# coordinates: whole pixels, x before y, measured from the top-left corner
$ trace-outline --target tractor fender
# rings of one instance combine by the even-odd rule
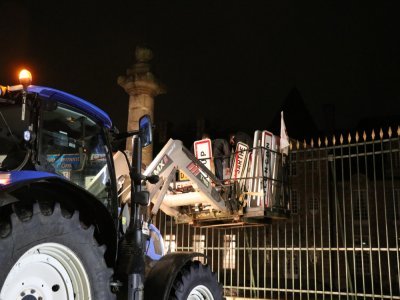
[[[164,256],[158,261],[150,271],[147,276],[145,280],[144,291],[144,299],[147,300],[155,299],[166,300],[168,299],[171,289],[173,283],[177,275],[181,269],[185,266],[187,262],[191,261],[194,257],[205,257],[205,255],[201,253],[191,252],[174,252],[176,253],[171,253]]]
[[[99,241],[107,246],[106,257],[107,263],[110,267],[115,265],[117,249],[117,234],[116,225],[111,214],[105,206],[94,196],[82,188],[58,176],[47,175],[47,176],[24,177],[23,180],[15,180],[6,185],[3,185],[0,191],[0,211],[8,210],[11,204],[22,203],[32,203],[38,200],[50,200],[59,202],[62,207],[71,208],[79,211],[81,216],[84,216],[85,221],[89,222],[94,225],[98,233],[97,237]]]

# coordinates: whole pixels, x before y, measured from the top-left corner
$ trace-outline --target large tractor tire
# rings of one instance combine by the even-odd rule
[[[94,237],[94,226],[84,226],[79,219],[79,212],[65,213],[57,202],[53,207],[35,203],[31,209],[14,207],[9,222],[0,221],[0,300],[16,299],[27,300],[51,299],[86,300],[90,299],[103,300],[115,299],[115,295],[111,292],[110,285],[112,270],[107,268],[104,258],[105,246],[100,247]]]
[[[177,276],[172,288],[170,299],[183,300],[219,300],[224,299],[221,285],[217,282],[216,274],[212,272],[208,266],[202,264],[197,260],[186,265]]]

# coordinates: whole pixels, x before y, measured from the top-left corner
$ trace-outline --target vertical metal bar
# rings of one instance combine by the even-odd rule
[[[247,230],[248,229],[244,228],[244,240],[243,242],[244,246],[244,250],[243,255],[245,260],[244,265],[244,281],[246,284],[247,280],[247,264],[249,263],[246,263],[247,253]],[[247,296],[246,291],[247,293],[247,289],[245,289],[245,295],[244,293],[245,298]]]
[[[372,290],[372,294],[374,294],[374,289],[375,291],[374,285],[373,274],[372,253],[372,242],[371,235],[372,237],[371,226],[370,206],[369,191],[368,171],[367,150],[367,144],[365,139],[364,142],[364,153],[365,175],[365,181],[367,193],[366,202],[367,206],[368,230],[368,234],[369,242],[368,240],[369,246],[369,251],[370,271],[370,278]]]
[[[235,248],[231,248],[230,251],[230,255],[234,256],[235,260],[233,263],[234,263],[234,268],[236,269],[231,269],[230,274],[230,285],[233,286],[233,270],[236,270],[238,264],[236,262],[238,259],[238,257],[235,252],[235,254],[232,252],[237,250]],[[231,239],[235,236],[237,236],[233,234],[233,230],[231,227],[230,232]],[[235,241],[235,245],[236,247],[236,239]]]
[[[256,265],[257,274],[256,279],[257,277],[256,283],[257,281],[256,288],[256,297],[259,298],[260,277],[260,267],[259,269],[260,263],[260,255],[259,238],[260,234],[259,233],[259,227],[256,227]]]
[[[191,245],[190,241],[193,230],[193,227],[189,224],[188,225],[187,243],[187,251],[190,251],[190,243]]]
[[[294,253],[294,244],[295,246],[294,239],[294,223],[292,220],[291,225],[292,230],[291,239],[291,248],[292,246],[291,255],[291,267],[292,285],[292,300],[295,296],[295,277],[294,270],[295,266]],[[298,207],[297,215],[297,219],[298,225],[300,222],[300,213],[299,211],[300,207]],[[298,203],[299,205],[299,201],[297,199]]]
[[[221,265],[220,257],[221,249],[220,244],[221,240],[220,233],[222,231],[218,230],[217,231],[217,250],[218,248],[217,253],[218,268],[220,268],[222,266],[223,269],[224,267],[223,261]],[[221,271],[219,271],[218,274],[218,281],[221,282]]]
[[[334,147],[333,150],[332,165],[331,163],[332,168],[333,192],[333,196],[335,215],[335,233],[336,255],[336,265],[337,271],[336,269],[337,277],[337,290],[341,292],[340,263],[340,250],[339,252],[340,244],[340,239],[339,235],[340,229],[339,230],[340,222],[340,213],[337,192],[337,185],[336,164],[336,147]]]
[[[343,229],[343,237],[345,252],[344,250],[346,269],[345,273],[346,291],[346,298],[349,299],[349,292],[353,293],[353,290],[351,277],[349,267],[348,253],[347,242],[347,225],[346,218],[347,220],[346,207],[346,203],[345,184],[344,159],[343,144],[341,144],[340,149],[340,154],[341,158],[340,160],[341,164],[342,190],[342,209],[343,209],[342,213],[343,219],[342,217]]]
[[[331,160],[328,153],[328,158],[326,162],[326,179],[327,199],[327,206],[328,236],[328,254],[329,268],[330,296],[332,300],[333,298],[333,288],[332,267],[332,263],[331,242],[331,209],[330,196],[329,175],[329,164]]]
[[[215,241],[215,230],[213,227],[211,230],[211,255],[214,268],[216,268],[216,271],[218,280],[219,282],[220,276],[220,268],[219,261],[215,259],[214,255],[215,249],[214,245]],[[217,254],[219,251],[218,249],[218,251]]]
[[[349,143],[348,150],[349,176],[349,186],[350,191],[349,193],[350,199],[350,203],[351,225],[352,246],[353,262],[353,274],[354,290],[356,294],[358,290],[357,287],[357,278],[356,261],[355,240],[355,228],[354,215],[353,194],[352,166],[352,159],[351,146]],[[356,296],[354,296],[354,299],[356,299]]]
[[[171,243],[170,246],[172,243],[173,230],[172,225],[172,217],[169,216],[169,231]],[[177,238],[175,235],[175,248],[177,244]]]
[[[361,250],[360,253],[362,272],[361,271],[362,280],[363,294],[363,298],[366,299],[366,292],[365,288],[366,288],[365,284],[364,267],[363,245],[362,239],[363,235],[362,219],[361,210],[362,207],[361,202],[361,198],[360,171],[360,157],[358,145],[359,146],[358,142],[357,141],[357,148],[356,146],[357,154],[357,179],[358,199],[358,211],[359,219],[358,217],[359,225],[360,245]]]
[[[193,231],[192,240],[191,244],[189,244],[189,250],[190,252],[194,252],[195,251],[195,247],[194,247],[198,239],[198,227],[193,227]]]
[[[181,235],[182,237],[181,241],[182,247],[182,251],[185,251],[184,245],[185,241],[185,230],[186,224],[182,224],[181,228],[182,230],[181,229],[182,233]]]
[[[393,157],[393,155],[397,155],[398,156],[398,160],[400,160],[400,152],[394,153],[392,147],[392,141],[390,138],[389,142],[390,152],[390,171],[392,195],[393,204],[394,212],[394,224],[397,224],[398,220],[397,221],[398,213],[400,211],[399,207],[399,203],[396,203],[396,195],[394,179]],[[394,225],[395,235],[396,254],[397,266],[397,284],[398,293],[400,293],[400,272],[399,245],[398,240],[399,242],[398,227]],[[400,148],[400,140],[398,135],[397,142],[397,150],[399,150]]]
[[[396,236],[396,248],[397,264],[397,268],[398,272],[397,273],[398,282],[399,294],[400,292],[400,272],[399,245],[399,239],[398,228],[399,227],[395,226]],[[393,200],[395,207],[396,216],[398,216],[400,220],[400,199],[393,196]],[[400,159],[400,136],[398,133],[397,140],[397,151],[398,149],[397,156],[397,160],[399,163]],[[393,161],[391,161],[392,169],[392,181],[394,177],[393,168]],[[397,225],[398,220],[395,220]],[[394,194],[395,196],[395,192],[394,190]],[[396,195],[399,197],[400,195]],[[397,167],[399,167],[398,164]]]
[[[309,279],[308,258],[308,208],[309,210],[308,204],[309,198],[308,200],[307,189],[307,152],[308,151],[304,150],[304,187],[305,207],[305,233],[306,253],[306,263],[305,267],[306,271],[306,289],[307,299],[309,299],[309,292],[308,294],[309,288]],[[300,251],[300,265],[302,268],[302,254]],[[302,274],[303,272],[301,270],[300,275],[300,279],[301,285],[302,287]]]
[[[263,241],[263,248],[264,256],[263,254],[264,259],[263,270],[263,285],[264,289],[263,292],[263,296],[264,300],[266,298],[267,284],[266,280],[267,276],[267,272],[266,268],[268,260],[267,259],[267,242],[266,244],[267,236],[267,226],[262,227],[264,228]]]
[[[284,272],[284,289],[285,299],[287,299],[287,263],[287,224],[285,221],[284,226],[284,264],[283,262],[284,268],[283,266]]]
[[[207,263],[214,272],[214,270],[213,266],[212,261],[210,262],[208,258],[210,257],[209,254],[209,246],[208,248],[209,242],[209,238],[208,240],[209,234],[209,230],[208,226],[205,230],[204,248],[204,252],[207,257]]]
[[[298,259],[299,263],[299,281],[300,299],[304,298],[303,297],[303,292],[302,294],[303,286],[303,281],[302,276],[303,278],[302,257],[302,221],[301,223],[299,219],[298,227],[299,247]],[[304,185],[306,185],[306,166],[307,160],[306,155],[306,151],[305,148],[302,152],[303,156],[303,163],[304,169],[303,167],[304,172],[303,176],[304,180]],[[302,216],[306,215],[306,217],[308,212],[307,209],[307,197],[306,193],[304,193],[304,197],[303,204]],[[306,189],[305,186],[304,189]]]
[[[172,224],[172,220],[174,220],[174,227],[173,225],[175,232],[175,247],[176,251],[182,251],[180,246],[181,242],[181,239],[179,235],[179,227],[176,223],[175,225],[175,221],[176,220],[172,219],[171,218],[171,222]]]
[[[317,295],[316,290],[317,292],[317,272],[316,267],[317,267],[315,259],[316,259],[316,229],[315,218],[316,214],[313,214],[312,222],[313,242],[313,261],[314,291],[314,299],[316,299]],[[314,167],[314,148],[312,148],[311,153],[311,188],[313,200],[313,211],[316,211],[315,207],[315,189],[314,178],[315,172]],[[319,208],[319,213],[321,212]]]
[[[319,149],[318,154],[318,163],[319,191],[320,213],[320,238],[321,258],[321,262],[322,292],[322,296],[324,300],[325,298],[325,274],[324,257],[325,259],[324,250],[324,237],[323,233],[325,232],[324,230],[323,221],[323,217],[322,213],[324,212],[325,214],[325,210],[322,210],[322,184],[323,186],[322,180],[321,153],[322,149]],[[326,150],[324,150],[325,152],[326,154]]]
[[[277,241],[277,275],[278,287],[277,285],[278,298],[280,298],[280,292],[281,294],[280,287],[280,277],[281,279],[280,272],[280,243],[279,226],[281,224],[277,223],[276,228],[277,228],[276,233],[277,231],[276,243]]]
[[[377,153],[375,151],[375,146],[376,142],[374,141],[373,141],[372,145],[372,149],[373,171],[373,175],[374,197],[375,211],[376,233],[377,234],[378,262],[379,282],[380,288],[381,296],[383,296],[382,275],[381,250],[380,239],[379,217],[379,213],[377,201],[378,194],[377,193],[377,188],[376,167],[376,157]],[[372,258],[372,253],[371,256],[371,265],[374,260]],[[372,279],[374,282],[374,277],[372,273]],[[370,248],[374,245],[370,244]],[[380,155],[383,155],[382,151]],[[381,175],[384,176],[384,174]],[[388,244],[387,247],[389,247]]]
[[[240,240],[241,234],[242,229],[238,229],[240,230],[236,230],[237,238],[237,253],[238,261],[240,261],[241,255],[241,247]],[[242,264],[239,263],[238,265],[237,278],[237,285],[238,287],[241,286],[240,282],[240,275],[242,274],[241,269],[240,270]]]
[[[253,291],[249,294],[254,297],[255,295],[254,287],[256,286],[255,284],[253,258],[253,248],[254,250],[253,243],[253,228],[250,228],[250,245],[248,253],[249,253],[250,270],[251,280],[251,291]]]
[[[301,222],[301,217],[299,213],[298,220],[298,258],[299,274],[298,279],[299,277],[299,290],[302,291],[302,266],[301,261],[302,261],[301,257],[302,252],[301,251],[302,247],[302,243]],[[300,291],[300,299],[302,299],[302,294]],[[305,210],[306,212],[307,207],[303,208],[303,212]],[[305,206],[307,205],[302,205]]]
[[[270,298],[273,299],[273,287],[274,289],[273,280],[274,276],[273,267],[274,263],[273,246],[273,225],[271,225],[270,228],[270,249],[271,253],[270,260],[271,260],[270,275],[271,276],[270,279],[271,293]]]
[[[230,263],[230,255],[231,255],[230,251],[230,247],[231,239],[228,240],[228,244],[227,241],[227,230],[225,229],[223,229],[223,243],[224,247],[223,258],[223,265],[225,262],[224,273],[224,281],[223,283],[225,287],[227,284],[226,280],[227,278],[227,269],[232,267]]]

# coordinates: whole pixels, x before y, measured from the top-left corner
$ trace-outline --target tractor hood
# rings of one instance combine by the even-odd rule
[[[45,172],[31,171],[11,171],[9,172],[0,172],[0,191],[7,189],[11,187],[30,182],[49,179],[52,178],[63,178],[56,174],[49,173]]]

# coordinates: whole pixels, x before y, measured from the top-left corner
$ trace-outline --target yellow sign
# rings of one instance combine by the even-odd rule
[[[186,173],[183,173],[180,169],[179,171],[179,179],[177,180],[182,181],[187,181],[190,179],[184,174]]]

